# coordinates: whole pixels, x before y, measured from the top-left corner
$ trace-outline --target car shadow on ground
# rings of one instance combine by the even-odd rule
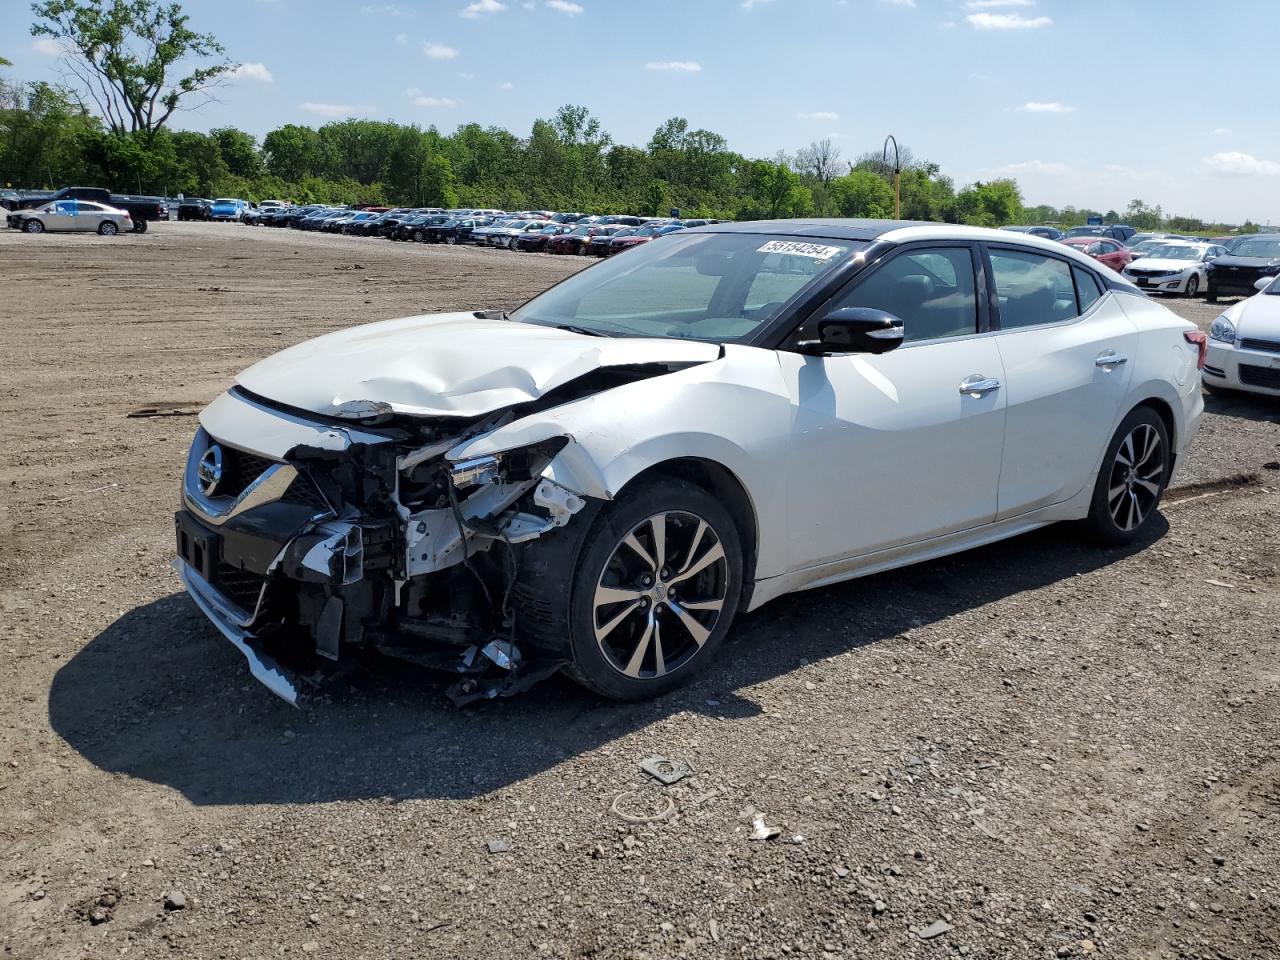
[[[1168,531],[1162,516],[1141,544],[1106,551],[1081,544],[1069,528],[1054,527],[963,554],[778,600],[741,619],[717,660],[699,682],[651,703],[604,703],[562,678],[552,678],[524,695],[460,711],[445,698],[439,676],[394,660],[376,660],[302,711],[292,709],[250,679],[242,657],[216,633],[184,594],[177,593],[130,611],[91,641],[55,675],[48,699],[51,728],[100,769],[172,787],[197,804],[300,803],[373,798],[467,798],[501,789],[682,711],[710,713],[729,721],[758,712],[751,693],[753,686],[793,671],[804,661],[820,661],[996,601],[1106,566],[1142,549]],[[831,693],[854,700],[859,692],[842,688]]]
[[[1235,392],[1221,391],[1212,393],[1206,392],[1204,398],[1205,412],[1222,416],[1266,422],[1280,423],[1280,406],[1274,398],[1240,391]]]

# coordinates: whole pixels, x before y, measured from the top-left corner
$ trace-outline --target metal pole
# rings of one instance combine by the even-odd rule
[[[886,139],[882,154],[882,160],[887,163],[889,143],[892,143],[894,151],[893,171],[894,177],[895,207],[895,219],[900,219],[900,168],[899,149],[894,135],[889,135]]]

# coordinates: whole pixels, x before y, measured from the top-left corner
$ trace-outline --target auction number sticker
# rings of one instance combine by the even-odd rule
[[[842,247],[794,241],[773,240],[766,243],[757,250],[758,253],[770,254],[772,253],[806,257],[821,261],[829,260],[844,252]]]

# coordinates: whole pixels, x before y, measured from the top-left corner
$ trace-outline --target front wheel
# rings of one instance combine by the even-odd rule
[[[27,232],[33,234],[38,234],[44,232],[45,228],[43,222],[37,219],[29,219],[25,221],[23,229]]]
[[[113,221],[104,221],[99,227],[97,232],[103,236],[115,236],[118,232],[118,227]]]
[[[1140,406],[1131,412],[1120,425],[1107,448],[1095,486],[1090,511],[1084,523],[1086,531],[1095,541],[1110,545],[1126,545],[1140,536],[1156,512],[1168,481],[1172,460],[1168,431],[1162,419],[1150,406]]]
[[[1218,292],[1211,282],[1206,287],[1206,303],[1214,303],[1218,302]]]
[[[445,238],[445,243],[448,245],[455,245],[458,243],[458,239],[456,235],[449,234]]]
[[[1200,285],[1199,276],[1193,273],[1189,278],[1186,285],[1185,294],[1186,298],[1193,298],[1198,294]]]
[[[133,221],[133,232],[141,234],[147,232],[148,228],[148,221],[140,218]]]
[[[642,485],[601,508],[593,520],[580,516],[587,532],[575,534],[572,527],[532,543],[521,560],[520,609],[537,612],[525,628],[536,646],[572,658],[566,673],[593,692],[615,700],[637,700],[655,697],[691,680],[714,658],[737,611],[742,588],[743,563],[740,537],[731,517],[717,499],[697,485],[665,477]],[[567,589],[563,570],[575,570]]]

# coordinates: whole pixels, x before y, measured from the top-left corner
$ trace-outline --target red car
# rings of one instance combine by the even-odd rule
[[[1086,236],[1065,238],[1061,242],[1090,256],[1119,273],[1133,258],[1131,251],[1118,241],[1112,239]]]
[[[559,254],[576,254],[581,253],[584,245],[590,238],[592,228],[588,225],[575,226],[570,232],[551,237],[548,241],[545,248],[548,253]]]

